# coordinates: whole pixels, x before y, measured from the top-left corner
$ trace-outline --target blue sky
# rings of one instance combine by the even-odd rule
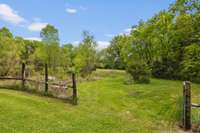
[[[89,31],[95,36],[95,40],[99,42],[103,47],[107,45],[107,42],[111,40],[113,36],[118,34],[127,32],[130,27],[137,24],[139,20],[146,20],[161,10],[168,8],[170,4],[174,2],[174,0],[0,0],[0,27],[5,26],[9,28],[15,36],[21,36],[28,39],[38,39],[39,37],[40,29],[49,23],[53,25],[59,29],[60,40],[62,44],[63,43],[70,42],[75,43],[82,40],[82,31],[85,30]]]

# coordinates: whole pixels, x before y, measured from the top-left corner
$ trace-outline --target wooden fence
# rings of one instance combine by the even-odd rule
[[[0,80],[17,80],[21,81],[21,88],[24,89],[25,89],[25,86],[26,82],[30,82],[38,84],[42,84],[45,85],[45,94],[49,94],[48,93],[49,86],[63,86],[61,87],[65,86],[65,88],[72,88],[73,92],[72,97],[72,103],[76,105],[78,101],[77,94],[76,76],[76,74],[75,73],[71,73],[71,81],[66,83],[67,84],[53,83],[49,82],[48,71],[48,66],[49,65],[45,64],[45,68],[44,81],[38,81],[31,79],[26,78],[26,73],[25,75],[26,70],[26,66],[25,63],[22,63],[21,70],[21,76],[17,77],[8,76],[4,77],[6,76],[1,77],[0,75]]]
[[[191,110],[192,108],[190,107],[198,108],[196,107],[200,107],[200,104],[192,103],[191,102],[191,83],[188,81],[184,81],[183,84],[183,108],[182,123],[183,128],[185,131],[190,130],[191,130],[192,126],[191,119]]]

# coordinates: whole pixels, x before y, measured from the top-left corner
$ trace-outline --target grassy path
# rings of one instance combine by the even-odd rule
[[[101,77],[101,80],[80,83],[78,88],[79,90],[79,106],[73,106],[60,100],[32,95],[27,93],[3,89],[0,89],[0,132],[3,133],[135,133],[149,133],[160,132],[167,129],[169,125],[175,123],[170,123],[167,121],[175,121],[177,106],[177,100],[182,91],[182,85],[180,81],[174,81],[153,79],[151,84],[147,85],[128,85],[124,84],[125,80],[125,74],[122,72],[116,72],[98,71],[97,75]],[[193,84],[193,101],[200,102],[200,85]],[[177,128],[170,128],[171,132],[177,132]],[[195,114],[200,114],[200,110],[195,110]],[[195,122],[200,121],[196,117]]]

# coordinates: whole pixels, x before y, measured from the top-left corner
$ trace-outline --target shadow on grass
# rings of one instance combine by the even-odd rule
[[[26,93],[42,97],[51,98],[59,100],[65,103],[67,103],[73,105],[77,105],[77,99],[73,99],[73,97],[71,96],[66,98],[62,98],[56,97],[49,93],[44,92],[40,92],[34,89],[29,88],[27,87],[23,88],[19,85],[0,85],[0,89],[14,90],[17,91],[26,92]]]

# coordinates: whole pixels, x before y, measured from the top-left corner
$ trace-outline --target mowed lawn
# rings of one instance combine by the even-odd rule
[[[79,100],[79,104],[76,106],[66,103],[61,100],[39,96],[27,93],[1,88],[0,91],[0,133],[145,133],[176,132],[180,132],[176,121],[178,105],[178,100],[182,93],[182,81],[176,81],[153,79],[151,80],[151,84],[142,85],[136,84],[130,85],[126,84],[127,76],[123,71],[116,71],[98,70],[95,75],[97,76],[97,80],[79,83],[78,86]],[[200,85],[192,84],[192,97],[193,102],[200,102]],[[200,109],[192,110],[195,115],[192,122],[196,123],[200,122]]]

